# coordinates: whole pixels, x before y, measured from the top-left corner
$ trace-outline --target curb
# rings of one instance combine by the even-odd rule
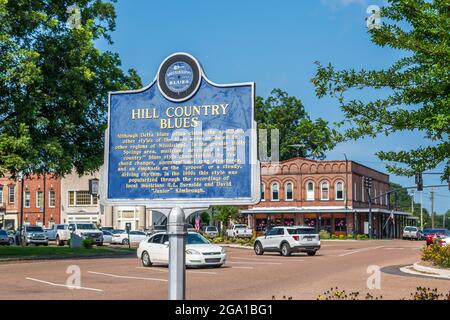
[[[222,247],[236,248],[241,249],[253,250],[253,247],[249,246],[245,246],[232,244],[216,244]]]
[[[429,267],[420,265],[417,261],[416,263],[413,264],[413,268],[417,271],[425,273],[428,273],[437,275],[450,279],[450,269],[448,270],[437,268]]]
[[[447,272],[449,271],[437,269],[429,267],[419,266],[416,270],[418,263],[414,263],[413,265],[406,266],[399,268],[401,272],[413,275],[424,277],[439,279],[450,280],[450,275],[441,274],[442,270]],[[424,271],[419,271],[422,270]]]
[[[136,253],[123,253],[119,254],[111,254],[97,255],[75,256],[46,256],[32,257],[14,258],[10,258],[0,259],[0,265],[5,264],[12,262],[31,261],[37,261],[60,260],[67,260],[90,259],[113,258],[123,258],[136,255],[134,254]]]

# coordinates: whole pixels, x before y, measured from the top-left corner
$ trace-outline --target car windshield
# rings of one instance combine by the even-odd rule
[[[43,232],[43,231],[42,227],[26,227],[26,231],[31,232]]]
[[[66,227],[63,225],[58,225],[57,228],[57,230],[62,230]]]
[[[209,231],[217,231],[217,228],[215,227],[207,227],[206,230]]]
[[[187,244],[209,244],[210,242],[205,238],[199,234],[195,233],[189,233],[187,237]]]
[[[110,232],[113,234],[120,234],[125,232],[125,230],[111,230]]]
[[[296,228],[294,229],[287,229],[289,234],[317,234],[317,230],[316,232],[315,228]]]
[[[0,235],[7,235],[7,232],[3,230],[0,230]]]
[[[93,230],[97,229],[95,225],[93,224],[77,224],[77,229],[89,230]]]

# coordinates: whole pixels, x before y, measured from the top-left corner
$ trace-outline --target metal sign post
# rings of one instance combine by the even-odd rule
[[[168,219],[167,227],[169,238],[169,290],[168,294],[169,300],[185,300],[185,263],[186,233],[185,212],[179,207],[174,207],[169,214]]]

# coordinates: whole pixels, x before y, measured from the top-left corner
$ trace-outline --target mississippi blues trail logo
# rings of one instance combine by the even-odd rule
[[[178,93],[185,91],[192,85],[193,79],[193,71],[191,67],[187,63],[180,61],[181,62],[176,62],[170,65],[167,70],[165,76],[165,81],[168,88],[172,91]]]

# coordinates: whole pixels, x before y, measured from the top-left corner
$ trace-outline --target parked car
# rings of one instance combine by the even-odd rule
[[[186,266],[191,267],[206,267],[210,266],[215,267],[220,267],[226,262],[226,254],[224,248],[210,243],[208,240],[198,233],[194,232],[188,232],[186,244]],[[153,235],[149,238],[140,242],[137,252],[137,256],[145,267],[149,267],[155,263],[168,264],[169,250],[169,238],[167,232],[161,232]]]
[[[247,225],[243,224],[234,224],[231,228],[226,230],[226,233],[228,237],[234,237],[232,238],[238,237],[247,238],[251,238],[253,234],[253,233],[252,229],[248,228]]]
[[[450,244],[450,233],[445,236],[440,236],[442,237],[437,238],[437,243],[438,243],[442,246],[449,246]]]
[[[30,244],[41,245],[47,246],[48,244],[48,238],[45,233],[42,227],[40,226],[25,226],[24,229],[23,236],[23,240],[26,246]]]
[[[71,234],[73,233],[84,239],[89,238],[93,239],[98,247],[99,246],[103,245],[103,233],[97,228],[95,224],[91,223],[70,223],[66,229],[61,230],[57,230],[56,241],[58,245],[63,245],[71,238]]]
[[[108,244],[112,243],[113,233],[109,230],[103,230],[102,228],[103,238],[103,243],[110,243]]]
[[[8,238],[9,236],[10,244],[12,245],[16,243],[15,236],[15,231],[13,230],[7,230]]]
[[[130,243],[137,243],[147,238],[147,234],[145,232],[141,231],[135,231],[137,230],[130,231],[129,236],[125,230],[120,230],[120,231],[113,233],[112,242],[110,243],[116,244],[120,244],[127,245]]]
[[[204,229],[204,235],[210,237],[217,237],[219,235],[219,231],[218,231],[217,227],[213,226],[206,226]]]
[[[44,229],[44,231],[47,236],[49,241],[56,241],[56,237],[58,232],[58,230],[64,230],[68,229],[68,224],[55,224],[51,226],[53,227],[52,228],[46,229]]]
[[[111,231],[115,229],[112,227],[101,227],[100,229],[103,231]]]
[[[321,246],[320,237],[315,228],[309,227],[274,227],[268,231],[266,235],[258,237],[255,241],[254,246],[254,250],[257,255],[261,255],[265,252],[273,251],[278,252],[283,256],[288,256],[294,252],[305,252],[310,256],[314,256]]]
[[[421,230],[417,227],[413,226],[406,226],[403,230],[402,239],[413,239],[418,240],[422,239],[422,234]]]
[[[0,245],[8,245],[9,247],[10,243],[10,240],[8,234],[5,230],[0,229]]]
[[[425,229],[424,231],[426,243],[426,245],[431,245],[435,239],[442,236],[446,236],[449,232],[449,230],[448,229],[440,228],[433,229],[429,228],[431,229]]]

